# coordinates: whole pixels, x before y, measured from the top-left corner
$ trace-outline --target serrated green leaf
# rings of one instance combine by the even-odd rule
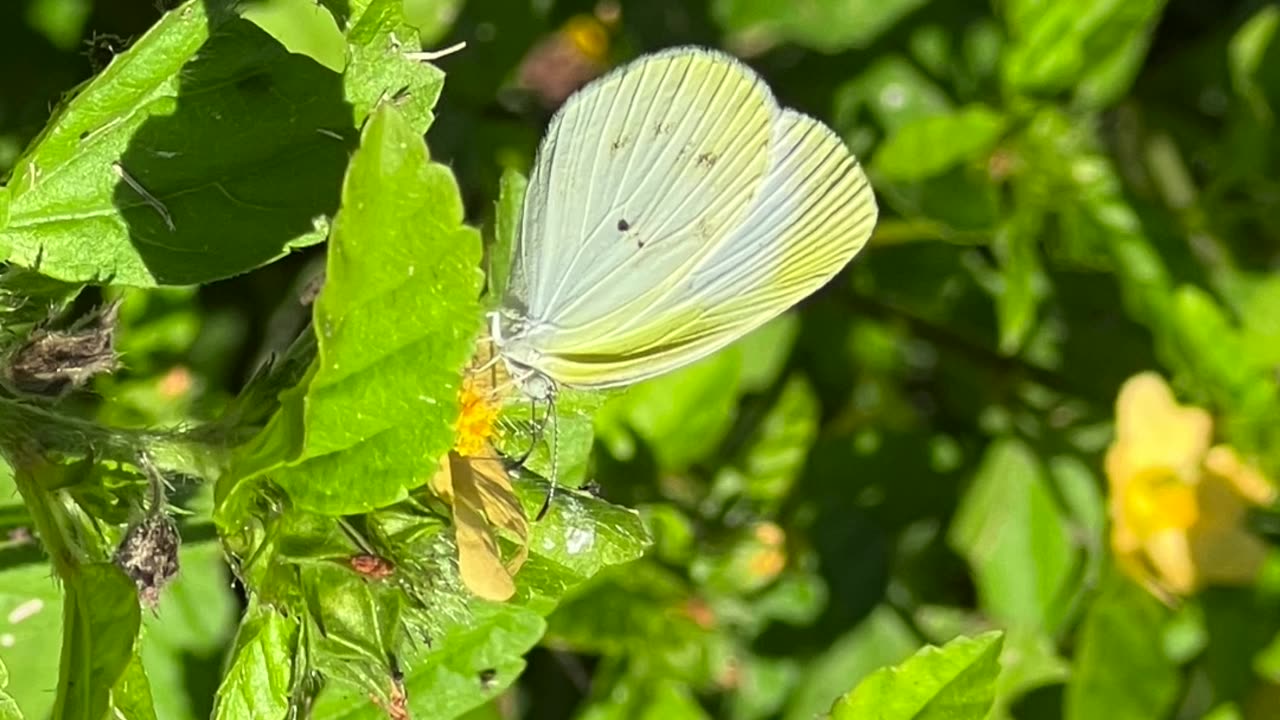
[[[0,661],[0,720],[22,720],[23,716],[18,707],[17,702],[4,690],[8,686],[9,678],[7,669],[3,662],[4,661]]]
[[[999,658],[1003,637],[1002,633],[992,632],[973,638],[958,638],[940,648],[931,646],[924,648],[896,667],[878,670],[859,684],[857,688],[836,703],[831,714],[832,720],[984,720],[994,701],[996,682],[1000,671]]]
[[[1065,692],[1064,720],[1083,720],[1105,717],[1109,720],[1147,720],[1167,714],[1179,694],[1180,681],[1177,666],[1164,655],[1161,639],[1161,628],[1166,614],[1160,603],[1141,588],[1116,574],[1112,574],[1090,607],[1078,636],[1074,667]]]
[[[1064,619],[1065,603],[1077,557],[1066,520],[1046,480],[1043,468],[1033,451],[1020,441],[1007,438],[993,441],[957,511],[948,534],[948,543],[967,560],[974,574],[983,609],[1004,623],[1053,631]]]
[[[213,717],[217,720],[238,720],[242,718],[284,718],[289,708],[289,693],[293,671],[292,662],[298,624],[272,609],[251,601],[240,626],[223,681],[217,692]]]
[[[979,160],[993,148],[1006,128],[1006,119],[1001,113],[977,103],[946,114],[926,117],[907,124],[891,135],[876,149],[872,169],[887,180],[909,182],[920,181],[939,174],[961,164]]]
[[[304,403],[305,440],[301,456],[272,475],[302,509],[329,514],[350,514],[388,505],[430,478],[453,441],[453,424],[458,412],[457,387],[479,323],[480,247],[478,233],[462,224],[463,211],[453,175],[442,165],[430,163],[420,136],[393,107],[383,105],[367,125],[362,146],[352,160],[330,246],[326,284],[315,308],[319,352]]]
[[[72,577],[67,578],[63,617],[63,643],[57,695],[53,715],[64,720],[100,720],[110,709],[113,689],[133,661],[135,644],[140,626],[140,610],[135,583],[115,565],[102,563],[80,566]]]
[[[542,636],[546,624],[539,615],[531,611],[508,605],[477,603],[472,616],[466,624],[453,627],[441,637],[425,642],[412,642],[400,660],[407,706],[413,715],[449,720],[485,703],[511,685],[519,676],[525,665],[522,657]],[[370,702],[367,693],[358,693],[344,686],[326,689],[317,700],[312,715],[316,720],[381,720],[387,717],[387,711]]]
[[[854,629],[833,640],[829,647],[811,663],[799,685],[793,693],[784,716],[784,720],[809,720],[829,711],[834,703],[848,691],[850,683],[855,683],[882,667],[903,661],[919,648],[920,640],[897,612],[884,606],[875,609]]]
[[[348,75],[342,77],[307,57],[292,54],[254,24],[234,16],[225,3],[195,0],[172,11],[61,107],[43,133],[19,160],[10,183],[10,222],[0,233],[0,244],[12,245],[14,262],[63,280],[143,286],[199,283],[234,275],[274,260],[293,248],[323,240],[337,201],[355,126],[381,98],[406,91],[404,103],[424,130],[440,83],[440,72],[406,58],[388,42],[353,54]]]
[[[312,0],[251,0],[242,6],[240,14],[261,28],[277,40],[290,52],[306,56],[335,72],[342,72],[346,64],[346,44],[342,33],[333,17],[326,8]]]
[[[433,65],[406,57],[406,51],[388,36],[364,44],[349,46],[350,55],[343,79],[345,95],[357,118],[367,117],[382,102],[393,103],[416,132],[420,135],[426,132],[434,117],[432,111],[443,87],[445,74]]]
[[[403,0],[357,0],[351,8],[351,14],[348,24],[347,36],[349,41],[357,45],[368,45],[384,37],[403,21]]]

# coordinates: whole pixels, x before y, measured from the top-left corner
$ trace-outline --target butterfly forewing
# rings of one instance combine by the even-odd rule
[[[711,249],[715,241],[742,221],[758,193],[767,170],[771,125],[778,110],[766,86],[746,67],[715,52],[682,50],[656,54],[607,76],[572,98],[553,122],[539,155],[527,199],[517,260],[526,317],[567,329],[626,311]],[[548,336],[542,350],[556,352],[557,336]]]
[[[781,112],[770,155],[770,169],[761,193],[742,223],[717,241],[713,251],[702,257],[675,287],[665,289],[658,300],[633,308],[632,314],[564,330],[560,353],[548,360],[548,369],[568,384],[605,385],[626,384],[670,370],[719,349],[782,312],[829,281],[866,243],[879,213],[866,176],[838,136],[816,120],[791,111]]]

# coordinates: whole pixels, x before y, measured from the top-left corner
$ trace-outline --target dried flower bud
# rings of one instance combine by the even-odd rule
[[[162,512],[144,519],[129,529],[114,555],[114,561],[137,585],[140,602],[146,607],[154,609],[158,603],[161,590],[179,571],[178,550],[180,546],[180,536],[174,521],[166,514]]]
[[[56,397],[81,386],[95,375],[112,372],[119,366],[114,346],[114,337],[119,301],[108,305],[82,322],[64,330],[36,329],[24,344],[11,354],[4,368],[5,379],[14,390],[27,394],[48,397]]]

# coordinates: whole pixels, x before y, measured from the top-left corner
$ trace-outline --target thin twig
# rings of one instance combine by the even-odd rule
[[[404,57],[408,59],[427,62],[436,60],[458,52],[464,49],[467,44],[464,40],[441,50],[404,53]]]
[[[121,179],[143,198],[144,202],[157,211],[170,231],[177,231],[171,215],[165,205],[149,192],[123,168],[118,161],[112,163],[112,168]]]

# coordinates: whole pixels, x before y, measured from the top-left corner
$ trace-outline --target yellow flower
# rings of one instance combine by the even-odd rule
[[[1142,373],[1127,380],[1116,400],[1116,437],[1104,460],[1110,489],[1111,545],[1121,569],[1160,597],[1188,595],[1208,584],[1245,584],[1252,582],[1264,558],[1267,547],[1242,526],[1248,503],[1269,504],[1275,498],[1275,489],[1257,470],[1243,462],[1231,446],[1211,446],[1213,423],[1204,409],[1179,405],[1165,381],[1156,373]]]
[[[529,523],[502,462],[492,444],[502,406],[498,388],[504,385],[505,375],[500,364],[493,363],[492,344],[482,343],[464,376],[459,393],[460,411],[455,425],[456,435],[454,449],[441,460],[440,467],[429,483],[432,490],[452,506],[460,577],[467,588],[477,596],[488,600],[505,601],[515,594],[514,577],[528,557]],[[514,556],[504,561],[499,539],[501,533],[517,544]]]

